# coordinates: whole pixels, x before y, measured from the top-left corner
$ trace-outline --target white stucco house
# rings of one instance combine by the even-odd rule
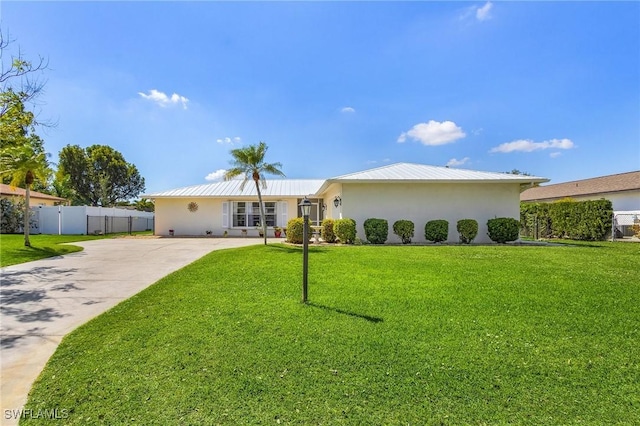
[[[449,222],[449,242],[457,242],[459,238],[456,226],[459,219],[475,219],[479,226],[478,237],[473,241],[480,243],[489,242],[486,224],[488,219],[499,217],[519,218],[520,187],[524,184],[548,182],[547,178],[499,173],[467,170],[408,163],[399,163],[322,180],[278,179],[267,180],[267,188],[262,191],[268,228],[285,227],[288,219],[300,216],[298,205],[305,196],[313,203],[311,219],[317,225],[325,218],[351,218],[356,221],[358,237],[365,240],[363,224],[367,218],[381,218],[389,221],[389,243],[401,242],[393,233],[392,226],[397,219],[408,219],[415,223],[415,242],[425,242],[424,227],[428,220],[445,219]],[[255,185],[249,181],[241,192],[241,179],[186,187],[142,195],[155,201],[155,235],[195,236],[210,233],[215,236],[240,236],[244,229],[249,236],[258,236],[259,210]]]

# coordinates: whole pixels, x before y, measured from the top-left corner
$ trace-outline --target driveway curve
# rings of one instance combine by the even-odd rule
[[[260,239],[212,238],[117,238],[71,243],[84,247],[83,251],[67,255],[1,268],[0,329],[1,342],[0,355],[1,373],[0,377],[2,420],[2,425],[17,424],[17,415],[25,404],[29,390],[64,336],[79,326],[147,287],[161,278],[215,250],[259,244]]]

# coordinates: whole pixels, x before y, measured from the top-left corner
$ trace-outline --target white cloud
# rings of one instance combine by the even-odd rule
[[[342,113],[355,113],[355,109],[351,107],[347,106],[345,108],[344,106],[341,110]]]
[[[428,146],[438,145],[442,145],[454,142],[459,139],[464,138],[466,135],[461,128],[451,121],[438,122],[431,119],[428,123],[421,123],[417,124],[410,130],[401,134],[396,141],[399,143],[403,143],[409,138]]]
[[[489,19],[492,17],[491,16],[490,12],[493,6],[493,5],[489,0],[485,5],[479,8],[477,8],[476,13],[476,19],[480,21],[484,21]]]
[[[187,109],[188,98],[174,93],[170,97],[165,93],[159,91],[155,89],[151,89],[148,94],[137,92],[143,98],[154,102],[160,106],[165,107],[171,105],[175,105],[182,104],[183,109]]]
[[[225,169],[220,169],[208,174],[205,178],[205,180],[210,181],[217,181],[222,180],[226,171]]]
[[[554,152],[550,154],[551,159],[552,158],[556,158],[562,155],[562,153],[560,152]]]
[[[471,158],[467,157],[461,158],[463,159],[458,160],[455,158],[450,159],[447,163],[446,166],[449,167],[456,167],[461,166],[469,162]]]
[[[535,142],[531,140],[518,140],[502,144],[489,150],[492,153],[498,152],[501,153],[507,153],[519,151],[520,152],[530,152],[548,149],[571,149],[575,147],[575,144],[569,139],[555,139],[539,142]]]
[[[230,138],[232,137],[228,137],[216,139],[216,142],[220,144],[238,144],[241,142],[241,138],[236,136],[237,137]]]

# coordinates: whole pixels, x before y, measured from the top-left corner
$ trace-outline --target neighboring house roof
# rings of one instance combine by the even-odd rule
[[[17,187],[13,187],[7,184],[0,184],[0,196],[11,196],[26,197],[26,190],[22,188]],[[44,199],[63,202],[68,201],[64,198],[58,197],[43,193],[35,191],[30,191],[30,198]]]
[[[311,180],[275,179],[267,180],[267,188],[261,192],[266,197],[301,197],[316,194],[321,194],[331,183],[362,182],[431,182],[435,183],[454,182],[460,183],[471,182],[504,182],[525,184],[547,182],[546,178],[505,173],[486,172],[408,163],[397,163],[381,167],[336,177],[325,180]],[[243,180],[226,181],[192,186],[154,193],[142,195],[143,198],[196,197],[237,197],[256,196],[255,183],[247,182],[243,192],[239,188]]]
[[[584,196],[594,196],[618,192],[633,191],[640,190],[640,171],[635,171],[624,173],[562,183],[536,187],[528,189],[521,194],[521,201],[530,201],[560,199],[567,197]]]
[[[143,198],[198,197],[250,197],[257,196],[255,184],[253,181],[247,181],[242,191],[240,188],[243,180],[239,179],[192,186],[191,186],[149,194],[142,195]],[[261,192],[264,197],[302,197],[315,194],[322,185],[325,180],[283,179],[266,179],[267,187],[265,188],[261,186]]]

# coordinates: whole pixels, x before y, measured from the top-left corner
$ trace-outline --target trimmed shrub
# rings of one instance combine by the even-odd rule
[[[393,230],[394,234],[398,236],[402,241],[403,244],[407,244],[411,243],[411,240],[414,236],[414,223],[409,220],[399,220],[393,223]]]
[[[547,238],[552,236],[552,230],[550,214],[550,203],[538,203],[520,202],[520,222],[521,226],[520,233],[523,236],[534,238]]]
[[[384,244],[388,237],[388,222],[386,219],[370,218],[365,220],[364,224],[365,236],[367,240],[372,244]]]
[[[466,244],[470,244],[477,235],[478,231],[478,224],[476,220],[472,219],[462,219],[457,222],[457,231],[459,232],[460,242]]]
[[[342,219],[338,219],[334,221],[334,230],[335,234],[341,243],[348,244],[353,244],[355,240],[356,236],[356,224],[355,220],[348,218],[344,218]]]
[[[613,210],[611,201],[607,199],[583,201],[574,201],[569,198],[552,203],[521,203],[520,207],[522,226],[522,235],[537,237],[548,237],[569,238],[579,240],[604,240],[611,230]]]
[[[447,220],[442,219],[440,220],[436,220],[428,221],[425,226],[425,239],[436,243],[446,241],[448,237],[448,225],[449,225]]]
[[[487,223],[488,235],[492,241],[499,243],[504,243],[517,240],[519,236],[519,231],[520,225],[519,221],[513,218],[504,218],[499,218],[489,219]]]
[[[304,219],[301,217],[291,219],[287,222],[286,235],[286,241],[295,244],[300,244],[304,242],[303,234],[304,232]],[[308,221],[309,229],[309,240],[312,236],[311,221]]]
[[[322,220],[321,236],[324,242],[331,243],[336,243],[336,236],[334,230],[334,220],[329,218]]]

